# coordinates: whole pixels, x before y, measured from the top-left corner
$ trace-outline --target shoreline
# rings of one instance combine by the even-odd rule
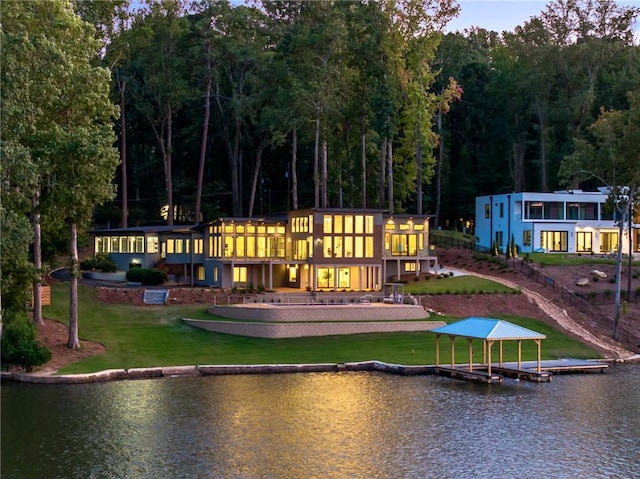
[[[436,365],[419,365],[413,366],[388,363],[372,360],[372,361],[341,363],[251,365],[208,365],[174,366],[104,370],[92,373],[58,375],[20,372],[0,372],[1,381],[11,381],[36,384],[81,384],[119,380],[166,378],[184,376],[202,376],[256,374],[310,373],[315,372],[381,372],[398,375],[436,375]],[[598,362],[618,364],[640,364],[640,354],[624,359],[598,359]]]

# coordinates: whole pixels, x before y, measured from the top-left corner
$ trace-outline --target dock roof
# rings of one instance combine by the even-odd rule
[[[460,321],[431,330],[432,333],[471,338],[477,338],[485,340],[527,340],[544,339],[547,337],[542,334],[506,321],[492,318],[476,317],[470,317]]]

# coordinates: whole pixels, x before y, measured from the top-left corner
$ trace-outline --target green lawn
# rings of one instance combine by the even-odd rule
[[[209,332],[184,325],[180,318],[211,319],[204,306],[186,306],[178,305],[156,306],[107,305],[98,301],[92,288],[80,286],[79,330],[81,339],[97,341],[105,345],[106,353],[70,365],[62,369],[59,373],[86,373],[109,369],[179,365],[216,364],[269,364],[336,363],[373,360],[410,365],[435,364],[435,335],[428,333],[363,334],[357,335],[280,339],[250,338]],[[600,355],[590,348],[570,338],[540,321],[526,318],[503,317],[507,320],[547,335],[542,348],[544,358],[572,357],[577,358],[596,358]],[[53,285],[52,290],[52,305],[44,308],[45,317],[67,323],[68,314],[68,285]],[[461,339],[456,350],[456,362],[466,362],[466,341]],[[524,359],[535,359],[535,344],[524,341],[523,345]],[[449,360],[449,340],[441,339],[441,362]],[[505,344],[505,360],[515,360],[515,344]],[[479,343],[473,347],[479,352],[483,351]],[[458,319],[444,317],[449,322]]]
[[[592,256],[588,254],[580,255],[574,254],[552,253],[527,253],[522,257],[529,258],[533,263],[537,264],[555,266],[564,266],[562,265],[572,266],[590,264],[616,264],[616,258],[604,258]],[[640,266],[640,261],[634,261],[631,263],[635,266]],[[624,257],[623,262],[625,266],[628,262],[628,258]]]
[[[404,291],[411,294],[463,294],[486,293],[492,294],[501,293],[516,293],[518,291],[496,282],[475,276],[467,275],[462,276],[448,277],[438,279],[432,278],[428,280],[410,281],[405,284]]]

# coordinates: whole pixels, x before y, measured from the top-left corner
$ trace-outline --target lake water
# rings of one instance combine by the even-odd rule
[[[501,385],[474,384],[435,376],[400,376],[361,372],[187,377],[73,385],[39,385],[3,383],[1,394],[2,426],[1,477],[6,479],[99,478],[254,478],[284,479],[337,478],[542,478],[640,478],[640,366],[614,366],[605,374],[563,375],[543,384],[507,380]]]

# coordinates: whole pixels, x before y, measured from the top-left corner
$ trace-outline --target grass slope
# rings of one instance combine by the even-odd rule
[[[204,306],[169,305],[165,306],[137,306],[121,304],[105,304],[97,300],[93,288],[79,286],[79,330],[81,338],[102,343],[106,348],[106,353],[66,366],[59,373],[85,373],[108,369],[178,365],[217,364],[268,364],[337,363],[372,360],[410,365],[435,363],[435,335],[428,333],[363,334],[355,335],[283,339],[252,338],[214,333],[186,326],[180,318],[211,319]],[[547,335],[542,348],[544,358],[572,357],[579,358],[600,357],[596,351],[570,338],[541,321],[524,318],[505,317],[504,319]],[[52,304],[44,308],[45,317],[66,323],[68,318],[68,286],[55,284],[52,288]],[[466,340],[458,339],[456,351],[456,362],[468,362]],[[523,341],[523,359],[535,359],[535,344]],[[443,363],[449,360],[449,340],[442,338],[440,358]],[[504,343],[505,360],[516,360],[515,344]],[[475,355],[482,353],[481,342],[474,344]],[[449,322],[458,319],[444,317]],[[495,358],[498,350],[494,348]]]

